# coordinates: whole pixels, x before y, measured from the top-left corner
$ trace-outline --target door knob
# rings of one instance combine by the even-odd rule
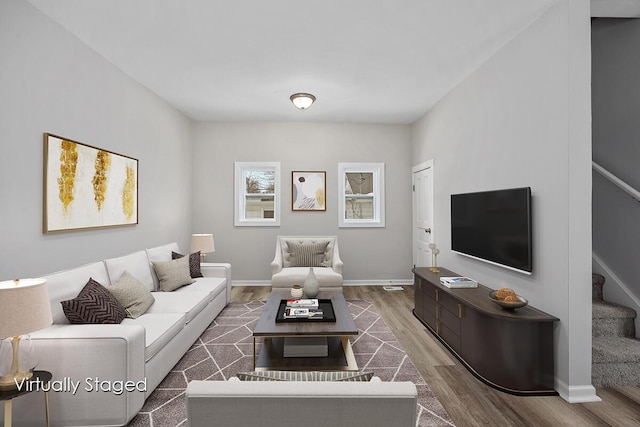
[[[431,233],[431,228],[426,228],[425,231],[427,233]]]

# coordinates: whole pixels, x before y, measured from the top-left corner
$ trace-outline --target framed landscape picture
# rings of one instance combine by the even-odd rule
[[[292,171],[292,211],[326,211],[326,171]]]
[[[44,192],[43,233],[128,225],[138,224],[138,160],[133,158],[98,148],[52,134],[44,133]]]

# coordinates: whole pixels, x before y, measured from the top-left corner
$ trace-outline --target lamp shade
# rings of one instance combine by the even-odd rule
[[[27,334],[46,327],[52,324],[52,317],[49,297],[45,279],[40,278],[36,279],[25,279],[0,282],[0,339]]]
[[[214,239],[212,234],[192,234],[191,246],[190,251],[193,253],[199,251],[203,254],[213,252],[215,251]]]

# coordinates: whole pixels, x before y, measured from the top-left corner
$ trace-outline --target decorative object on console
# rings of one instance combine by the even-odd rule
[[[87,145],[51,134],[44,133],[44,192],[43,233],[50,232],[129,225],[138,224],[138,160],[133,158]]]
[[[437,256],[440,252],[441,251],[437,248],[435,243],[431,243],[430,242],[429,247],[431,249],[432,257],[432,267],[430,267],[430,271],[434,273],[439,273],[439,270],[437,266]]]
[[[326,211],[326,171],[292,171],[292,211]]]
[[[309,93],[295,93],[290,96],[291,101],[295,107],[301,110],[304,110],[308,108],[315,102],[316,98],[315,96]]]
[[[319,282],[315,274],[313,266],[311,267],[307,276],[304,283],[304,293],[307,298],[314,298],[318,295],[319,291]]]
[[[192,236],[190,252],[193,253],[200,251],[201,262],[204,262],[207,253],[215,252],[215,246],[213,236],[212,234],[193,234]]]
[[[500,288],[499,290],[490,292],[489,295],[490,300],[501,307],[506,310],[512,310],[516,308],[520,308],[525,306],[529,303],[525,298],[518,296],[512,289],[508,288]]]
[[[15,279],[17,280],[0,282],[0,339],[5,339],[0,345],[0,390],[7,390],[16,388],[19,381],[31,378],[36,364],[36,359],[30,347],[30,341],[25,341],[29,344],[20,346],[21,339],[28,338],[28,334],[51,325],[52,321],[51,308],[45,279]]]
[[[294,299],[299,300],[303,295],[303,290],[301,286],[299,285],[293,285],[291,289],[291,297]]]

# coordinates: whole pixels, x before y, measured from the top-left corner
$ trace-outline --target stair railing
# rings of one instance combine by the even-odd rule
[[[592,161],[592,168],[597,172],[617,186],[628,194],[632,197],[637,201],[640,202],[640,192],[612,173],[603,167],[598,164],[594,161]]]

